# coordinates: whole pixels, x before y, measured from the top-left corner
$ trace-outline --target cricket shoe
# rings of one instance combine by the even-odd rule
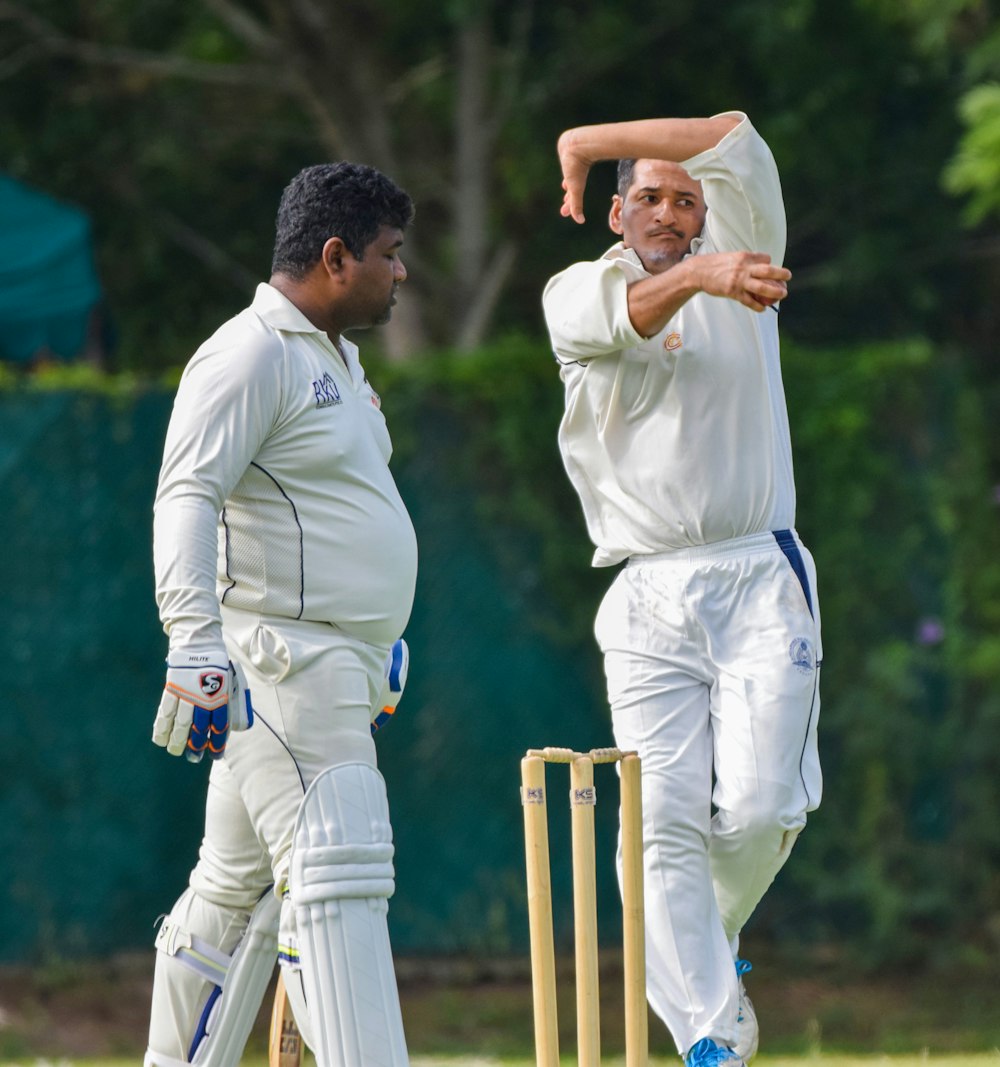
[[[751,962],[738,958],[735,962],[738,979],[738,1014],[737,1019],[738,1035],[732,1049],[745,1062],[749,1062],[757,1052],[759,1040],[759,1030],[755,1010],[744,985],[743,976],[752,969]]]
[[[686,1067],[743,1067],[743,1062],[737,1053],[731,1048],[719,1044],[710,1038],[703,1038],[692,1046],[685,1057]]]

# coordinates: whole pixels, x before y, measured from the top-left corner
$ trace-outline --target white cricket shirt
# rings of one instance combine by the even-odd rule
[[[172,649],[222,648],[219,602],[245,611],[330,624],[363,641],[388,647],[402,633],[412,609],[418,553],[413,527],[388,466],[392,446],[377,396],[366,380],[355,345],[341,339],[347,365],[328,338],[274,287],[261,283],[251,306],[220,327],[197,351],[183,373],[170,418],[154,508],[154,556],[157,603]]]
[[[795,499],[789,431],[780,370],[777,315],[772,309],[758,314],[730,299],[695,294],[655,337],[644,338],[632,327],[627,308],[627,285],[649,276],[635,252],[617,243],[598,261],[574,264],[548,281],[543,297],[544,312],[565,389],[566,406],[558,437],[565,468],[581,499],[588,531],[596,547],[594,566],[612,565],[632,555],[648,554],[794,526]],[[766,252],[779,264],[785,252],[785,218],[777,168],[769,149],[744,114],[717,146],[681,164],[702,185],[708,211],[702,235],[693,242],[691,255],[730,251]]]

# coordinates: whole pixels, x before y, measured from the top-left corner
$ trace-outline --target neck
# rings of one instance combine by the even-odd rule
[[[345,327],[337,318],[329,302],[308,277],[304,279],[295,279],[285,274],[277,273],[270,278],[269,283],[283,295],[319,330],[327,334],[332,343],[340,350],[340,336]]]

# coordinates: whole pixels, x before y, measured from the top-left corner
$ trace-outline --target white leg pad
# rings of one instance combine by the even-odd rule
[[[215,987],[201,1016],[189,1019],[190,1062],[201,1067],[238,1067],[273,972],[277,956],[277,934],[280,903],[270,890],[260,899],[251,916],[245,933],[231,957],[186,931],[170,917],[162,923],[156,939],[157,950],[175,959],[188,973],[187,981],[206,981]],[[171,1060],[149,1048],[144,1067],[173,1067],[187,1061]]]
[[[268,891],[257,904],[245,934],[232,958],[221,993],[208,1020],[205,1038],[195,1051],[192,1062],[200,1067],[235,1067],[239,1064],[275,967],[277,955],[277,932],[280,903],[272,891]]]
[[[289,882],[309,1016],[308,1026],[318,1067],[408,1067],[408,1059],[387,926],[388,899],[394,890],[393,850],[385,783],[378,771],[365,763],[346,763],[326,769],[313,781],[300,807],[295,826]]]

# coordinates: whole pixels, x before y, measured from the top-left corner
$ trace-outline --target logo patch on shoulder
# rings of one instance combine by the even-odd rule
[[[663,347],[668,351],[673,351],[681,348],[683,343],[681,334],[677,332],[670,332],[665,339]]]
[[[322,378],[311,382],[316,401],[317,408],[323,408],[343,403],[336,383],[329,372],[325,372]]]
[[[804,637],[795,637],[789,647],[789,654],[793,667],[802,673],[812,672],[816,666],[815,653],[811,641]]]

